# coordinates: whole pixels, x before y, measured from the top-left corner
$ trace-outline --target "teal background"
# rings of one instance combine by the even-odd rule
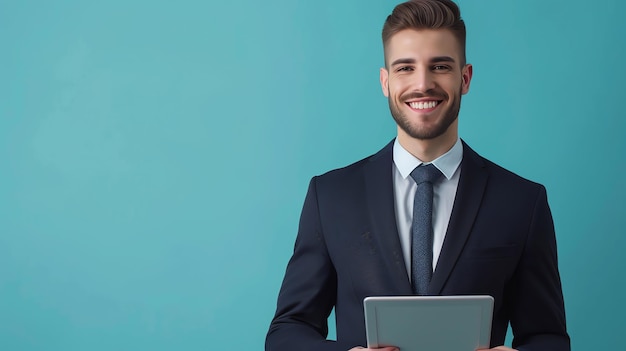
[[[396,131],[378,83],[378,69],[382,64],[380,33],[384,19],[398,2],[382,1],[192,1],[25,1],[0,1],[0,350],[261,350],[287,260],[292,249],[301,206],[310,177],[347,164],[375,152],[393,137]],[[468,60],[475,65],[471,92],[464,98],[460,121],[461,136],[484,156],[547,187],[557,230],[560,264],[573,349],[620,349],[624,324],[626,193],[624,89],[625,67],[626,2],[615,0],[525,1],[465,0],[459,2],[468,27]]]

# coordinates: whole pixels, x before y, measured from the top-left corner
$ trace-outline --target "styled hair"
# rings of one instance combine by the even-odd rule
[[[460,45],[462,56],[462,65],[464,65],[466,60],[465,52],[466,38],[466,29],[464,21],[461,17],[459,8],[452,0],[410,0],[396,6],[393,11],[387,18],[384,24],[382,32],[383,47],[386,49],[388,42],[393,35],[403,30],[408,29],[420,30],[427,29],[445,29],[450,30]]]

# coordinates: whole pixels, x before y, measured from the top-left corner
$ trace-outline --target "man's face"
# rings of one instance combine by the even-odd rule
[[[442,136],[456,139],[458,125],[457,120],[462,95],[468,93],[472,72],[471,64],[462,66],[463,55],[458,41],[449,30],[417,30],[407,29],[394,34],[388,41],[385,52],[387,67],[380,70],[380,80],[383,92],[388,99],[390,110],[398,126],[399,137],[408,137],[421,140],[435,139]]]

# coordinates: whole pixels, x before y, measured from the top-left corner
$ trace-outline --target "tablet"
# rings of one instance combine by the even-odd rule
[[[399,347],[403,351],[448,351],[452,350],[461,351],[472,351],[483,348],[489,348],[493,308],[493,298],[489,296],[404,296],[366,297],[364,303],[367,343],[370,348],[393,346]]]

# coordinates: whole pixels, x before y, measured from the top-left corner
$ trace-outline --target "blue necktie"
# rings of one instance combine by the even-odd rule
[[[415,180],[417,187],[414,199],[412,230],[412,250],[411,279],[412,283],[413,293],[417,295],[426,295],[430,281],[432,277],[433,251],[433,234],[432,215],[433,193],[433,184],[443,174],[432,164],[420,165],[413,170],[410,175]]]

